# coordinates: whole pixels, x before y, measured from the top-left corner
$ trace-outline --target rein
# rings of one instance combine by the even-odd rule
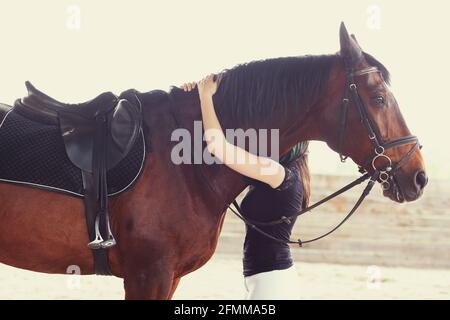
[[[349,104],[352,99],[357,108],[360,116],[360,120],[367,130],[369,139],[373,142],[374,148],[372,153],[362,166],[359,166],[358,171],[363,175],[335,192],[312,205],[289,217],[284,216],[277,220],[266,222],[257,221],[245,218],[239,205],[235,199],[228,207],[231,211],[249,227],[266,237],[283,244],[298,244],[301,248],[303,244],[314,242],[321,239],[329,235],[341,227],[355,212],[370,192],[377,181],[381,183],[383,189],[388,190],[394,182],[393,181],[395,172],[408,161],[416,149],[421,147],[417,137],[411,135],[395,139],[384,143],[377,131],[373,130],[373,122],[370,117],[366,107],[363,102],[358,93],[357,86],[354,80],[354,77],[380,71],[374,67],[364,69],[355,71],[351,69],[347,69],[347,82],[340,115],[340,126],[338,136],[339,142],[338,151],[341,162],[345,162],[347,156],[342,153],[345,135],[345,130]],[[365,188],[353,207],[340,223],[323,235],[304,241],[300,239],[296,240],[287,240],[274,237],[261,229],[261,227],[277,225],[284,223],[291,224],[293,219],[306,213],[367,180],[369,180]],[[386,150],[400,146],[414,144],[406,154],[398,163],[394,164],[389,156],[385,154]],[[378,159],[386,159],[388,164],[382,168],[377,168],[376,163]],[[374,172],[370,175],[367,169],[370,165]]]
[[[304,244],[316,241],[329,235],[335,231],[347,221],[354,213],[372,189],[379,176],[379,172],[375,171],[373,175],[365,174],[337,191],[314,204],[304,209],[292,216],[287,217],[283,216],[278,220],[267,222],[260,222],[251,220],[244,218],[240,207],[236,200],[233,201],[234,210],[230,205],[229,209],[248,226],[265,236],[277,242],[289,244],[297,244],[301,247]],[[362,182],[370,178],[370,179],[365,189],[352,209],[338,225],[328,232],[315,238],[303,241],[299,239],[295,241],[291,240],[285,240],[277,238],[263,231],[258,227],[277,225],[283,223],[291,224],[291,220],[308,212],[326,202],[362,183]]]

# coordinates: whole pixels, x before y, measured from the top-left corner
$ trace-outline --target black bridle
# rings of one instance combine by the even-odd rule
[[[229,207],[229,209],[243,221],[249,227],[255,230],[265,236],[277,242],[291,244],[296,244],[300,245],[316,241],[329,235],[335,231],[347,221],[355,212],[372,189],[375,183],[379,180],[384,190],[390,189],[395,183],[394,176],[396,171],[408,161],[416,150],[421,147],[417,137],[412,135],[398,138],[388,141],[384,141],[380,136],[378,131],[374,130],[374,126],[369,113],[358,92],[358,88],[354,80],[355,77],[368,74],[374,72],[380,72],[377,68],[372,67],[355,71],[347,67],[347,80],[345,92],[342,102],[340,114],[340,123],[338,137],[338,150],[341,161],[345,162],[347,156],[343,154],[343,148],[348,110],[348,108],[352,100],[359,113],[361,122],[368,132],[368,136],[374,147],[372,154],[367,159],[358,169],[363,175],[337,191],[314,204],[289,217],[284,216],[277,220],[268,222],[263,222],[252,220],[245,218],[239,205],[236,200],[231,204],[236,208]],[[277,225],[283,223],[291,224],[293,219],[308,212],[324,203],[349,190],[367,180],[369,180],[367,185],[351,210],[340,223],[328,232],[322,235],[312,239],[304,241],[300,240],[294,241],[287,239],[280,239],[273,236],[260,229],[260,227]],[[384,152],[395,147],[414,144],[398,163],[393,163],[390,157]],[[381,167],[377,168],[377,160],[383,159],[388,163]],[[373,170],[372,174],[368,173]]]
[[[358,93],[357,86],[354,80],[354,77],[380,71],[374,67],[370,67],[355,72],[350,69],[347,73],[347,78],[346,93],[342,101],[341,116],[339,134],[339,144],[338,149],[341,162],[345,162],[347,157],[343,153],[343,146],[345,134],[346,121],[350,99],[352,99],[358,110],[360,117],[360,121],[364,126],[368,132],[368,136],[374,146],[373,152],[359,168],[359,172],[363,173],[368,172],[367,168],[371,168],[375,171],[380,171],[379,179],[384,190],[388,190],[392,184],[389,181],[400,167],[403,166],[412,155],[416,149],[420,148],[420,144],[417,137],[411,135],[394,139],[385,143],[380,136],[379,131],[374,130],[373,123],[367,109]],[[386,150],[400,146],[414,144],[408,152],[395,166],[389,156],[385,154]],[[387,165],[382,168],[377,168],[376,163],[378,159],[383,159],[387,161]]]

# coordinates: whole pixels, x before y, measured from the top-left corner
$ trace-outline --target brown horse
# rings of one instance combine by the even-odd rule
[[[220,164],[208,165],[173,164],[170,153],[175,143],[171,139],[172,130],[183,127],[193,133],[195,120],[201,119],[197,90],[187,93],[175,87],[169,92],[155,91],[139,94],[143,109],[145,138],[151,150],[148,154],[142,175],[133,188],[113,198],[109,202],[112,228],[118,243],[109,253],[112,271],[115,276],[124,278],[125,299],[171,299],[181,277],[203,266],[214,253],[227,206],[246,186],[244,178]],[[355,77],[355,81],[374,128],[385,142],[410,134],[393,95],[387,86],[389,75],[385,67],[371,56],[363,52],[354,38],[349,36],[343,24],[340,31],[341,50],[333,55],[283,58],[252,62],[224,71],[217,94],[213,97],[223,128],[279,128],[280,154],[284,153],[299,141],[312,140],[324,141],[333,149],[346,155],[361,166],[375,149],[353,101],[349,106],[343,144],[339,144],[340,108],[347,81],[346,65],[356,71],[376,67],[380,72],[365,73]],[[0,183],[0,262],[16,267],[39,272],[64,274],[69,265],[79,265],[82,274],[93,274],[92,253],[86,245],[88,240],[82,200],[65,195],[30,187]],[[399,202],[415,200],[421,195],[427,181],[421,153],[416,149],[395,175],[395,186],[384,191],[384,195]],[[399,163],[412,146],[404,144],[385,151],[393,163]]]

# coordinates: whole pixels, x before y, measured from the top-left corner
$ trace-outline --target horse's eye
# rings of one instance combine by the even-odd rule
[[[385,104],[385,98],[382,96],[376,96],[378,97],[374,97],[372,100],[374,104],[374,105],[379,106],[384,106]]]

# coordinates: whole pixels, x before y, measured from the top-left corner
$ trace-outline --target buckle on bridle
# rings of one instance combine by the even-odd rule
[[[383,146],[377,146],[374,151],[375,151],[376,155],[383,155],[385,150]],[[375,138],[375,133],[374,136]],[[369,137],[370,139],[370,136]]]

